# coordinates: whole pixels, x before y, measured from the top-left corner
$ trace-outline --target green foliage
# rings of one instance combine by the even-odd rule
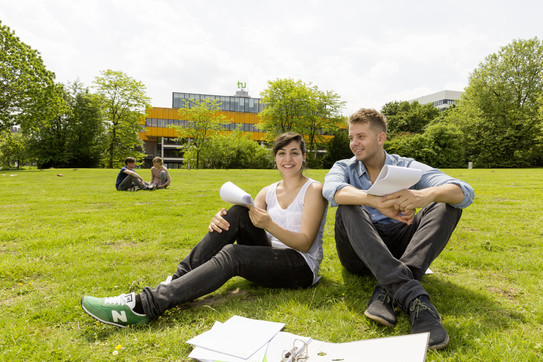
[[[273,81],[268,81],[268,88],[261,93],[261,99],[266,106],[260,115],[262,121],[260,127],[268,132],[269,141],[275,138],[278,134],[290,131],[299,133],[306,139],[308,150],[315,150],[326,142],[324,135],[335,129],[338,122],[341,117],[340,113],[344,106],[345,102],[341,101],[340,96],[331,91],[321,91],[315,86],[305,83],[300,80],[296,81],[289,79],[280,79]]]
[[[144,156],[143,149],[143,144],[139,137],[138,133],[142,131],[141,124],[146,110],[149,106],[150,99],[146,94],[146,88],[143,83],[131,78],[121,71],[106,70],[101,72],[101,76],[95,78],[94,84],[101,101],[102,115],[105,119],[106,131],[106,144],[105,165],[110,168],[124,166],[124,159],[129,156],[140,158]]]
[[[269,150],[261,146],[256,142],[250,139],[249,135],[243,135],[241,131],[237,130],[227,135],[216,135],[210,138],[207,142],[203,144],[200,150],[200,168],[213,169],[268,169],[272,167],[273,163],[272,157]],[[190,164],[196,164],[196,148],[191,148],[184,155],[186,161]]]
[[[397,134],[407,133],[420,134],[424,132],[425,127],[431,123],[440,113],[439,109],[438,109],[431,104],[422,105],[417,101],[410,103],[406,101],[399,102],[397,101],[386,103],[382,108],[381,111],[387,118],[387,136],[391,139]]]
[[[50,103],[49,92],[54,85],[55,74],[46,69],[38,52],[21,41],[10,28],[0,22],[0,131],[4,131],[15,125],[20,125],[24,131],[38,127],[37,120],[44,118],[43,109]]]
[[[331,168],[336,161],[353,157],[353,154],[350,148],[349,143],[350,143],[347,130],[342,130],[340,129],[333,132],[333,138],[327,143],[326,148],[326,153],[322,160],[324,169]]]
[[[427,127],[424,133],[420,134],[405,133],[396,135],[395,137],[385,143],[385,148],[387,152],[401,155],[405,157],[410,157],[436,168],[453,167],[465,167],[467,163],[465,157],[465,150],[462,143],[463,135],[455,125],[439,122]]]
[[[14,167],[18,168],[25,164],[29,161],[30,157],[27,151],[26,144],[27,140],[21,132],[11,132],[11,130],[6,130],[0,133],[0,168],[8,168]]]
[[[234,278],[210,295],[172,309],[148,325],[122,329],[97,323],[82,311],[79,301],[83,295],[112,296],[133,290],[140,293],[142,286],[155,286],[174,272],[178,263],[202,237],[212,216],[221,208],[230,206],[220,200],[219,187],[229,179],[254,196],[261,188],[278,180],[279,176],[276,170],[170,170],[172,184],[168,189],[151,192],[116,192],[114,184],[118,169],[39,170],[0,172],[0,299],[0,361],[64,361],[149,360],[186,361],[193,347],[184,342],[212,327],[215,321],[224,322],[234,315],[286,323],[284,331],[330,342],[345,342],[410,334],[410,324],[406,314],[399,312],[398,325],[393,329],[381,327],[364,317],[364,311],[376,282],[373,277],[358,277],[345,271],[338,260],[334,239],[335,209],[329,209],[324,234],[324,257],[319,273],[322,277],[316,286],[301,290],[282,290],[261,288],[241,278]],[[543,324],[541,274],[543,267],[543,219],[535,216],[543,214],[543,203],[533,201],[540,199],[543,169],[458,169],[445,172],[470,183],[476,191],[475,203],[465,211],[447,246],[431,267],[434,274],[425,276],[421,281],[442,316],[444,325],[450,335],[450,343],[444,350],[427,352],[426,361],[540,361],[543,357]],[[305,170],[308,176],[322,182],[327,170]],[[504,215],[515,215],[515,221],[504,222]]]
[[[391,154],[398,154],[405,157],[410,157],[415,159],[420,162],[426,163],[431,166],[434,166],[428,161],[432,159],[436,156],[427,137],[422,134],[416,134],[406,133],[404,134],[398,135],[389,141],[387,140],[385,144],[385,150]]]
[[[67,89],[68,94],[67,101],[71,111],[68,121],[70,137],[67,143],[67,151],[70,155],[68,167],[80,167],[91,168],[99,166],[103,156],[105,129],[100,107],[100,100],[98,96],[90,93],[88,89],[78,82],[73,82]]]
[[[470,82],[451,119],[456,120],[464,135],[468,159],[478,167],[521,167],[529,165],[541,165],[541,139],[543,118],[538,113],[543,92],[543,43],[536,38],[526,40],[517,40],[501,48],[499,52],[489,55],[470,76]]]
[[[184,126],[173,126],[176,130],[178,134],[178,138],[184,140],[188,141],[183,148],[188,151],[193,151],[188,153],[195,161],[192,166],[196,165],[196,169],[200,168],[200,154],[204,146],[209,139],[218,134],[219,130],[223,129],[223,124],[225,121],[225,115],[219,114],[221,102],[215,99],[206,99],[198,100],[190,99],[184,101],[184,106],[178,110],[181,119],[187,122]],[[192,157],[193,153],[196,157]]]
[[[428,140],[430,146],[433,152],[433,158],[428,160],[428,164],[437,168],[466,167],[467,163],[465,157],[465,149],[463,145],[463,135],[456,125],[440,122],[427,127],[424,133],[424,137]]]
[[[97,96],[93,95],[79,82],[75,82],[65,87],[59,83],[57,87],[58,97],[63,99],[59,102],[57,116],[41,122],[40,128],[29,132],[28,149],[36,160],[38,168],[61,167],[98,167],[101,159],[103,146],[104,127],[100,112],[100,107]]]
[[[436,168],[449,167],[464,167],[466,164],[462,133],[457,126],[445,120],[445,116],[450,110],[443,111],[443,113],[431,104],[422,105],[416,101],[412,103],[406,101],[400,102],[396,101],[385,104],[380,112],[387,116],[388,126],[385,148],[387,152],[399,154],[406,157],[410,157]]]
[[[39,120],[39,127],[27,131],[28,137],[28,147],[29,151],[36,160],[39,168],[58,167],[65,167],[69,158],[66,147],[67,139],[69,135],[67,130],[68,126],[67,118],[70,110],[66,102],[64,88],[62,84],[58,83],[51,87],[49,92],[52,102],[48,103],[44,111],[48,116]]]

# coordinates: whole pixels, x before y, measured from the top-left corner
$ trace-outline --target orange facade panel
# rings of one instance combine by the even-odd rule
[[[260,119],[259,115],[256,113],[234,112],[228,111],[219,111],[218,113],[225,116],[226,120],[232,121],[236,123],[246,123],[255,124],[259,123]],[[172,108],[152,107],[147,110],[146,118],[166,119],[181,120],[178,112],[178,108]]]
[[[260,120],[259,114],[255,113],[245,113],[239,112],[221,111],[220,114],[222,114],[227,118],[225,119],[230,120],[236,123],[258,124]]]
[[[154,127],[146,127],[146,132],[144,132],[144,134],[147,138],[152,137],[161,137],[176,138],[178,135],[175,129],[174,128]]]
[[[168,108],[156,107],[152,107],[147,110],[147,114],[146,118],[168,119],[180,119],[179,115],[178,110],[177,108]]]
[[[151,107],[147,111],[146,117],[142,120],[142,124],[147,123],[145,118],[154,119],[177,120],[182,120],[178,112],[178,108]],[[219,114],[224,115],[227,122],[235,123],[258,124],[260,120],[258,113],[233,112],[229,111],[219,111]],[[176,138],[178,135],[174,128],[166,127],[145,127],[145,132],[140,132],[140,138],[145,141],[150,138],[161,137]],[[248,132],[253,140],[263,140],[265,137],[265,132]],[[228,133],[231,131],[224,131]]]

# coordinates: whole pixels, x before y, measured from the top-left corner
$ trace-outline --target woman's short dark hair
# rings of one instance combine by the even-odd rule
[[[298,142],[303,156],[306,152],[305,142],[301,135],[293,132],[287,132],[279,135],[276,139],[273,148],[273,156],[275,157],[278,151],[293,141]]]

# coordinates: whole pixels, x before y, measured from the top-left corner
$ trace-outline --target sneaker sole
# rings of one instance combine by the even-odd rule
[[[103,320],[97,317],[91,313],[85,308],[83,304],[83,299],[85,298],[82,298],[81,301],[81,306],[85,313],[87,314],[94,319],[102,323],[106,324],[111,325],[122,328],[126,328],[126,326],[112,322]]]
[[[388,327],[393,328],[395,327],[396,323],[392,323],[378,316],[374,315],[373,315],[366,310],[364,313],[365,316],[370,319],[374,321],[384,325]]]

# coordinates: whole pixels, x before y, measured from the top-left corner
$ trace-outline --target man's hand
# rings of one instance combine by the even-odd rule
[[[380,212],[385,216],[407,224],[411,225],[416,212],[415,208],[396,208],[396,199],[387,200],[386,197],[382,197],[370,195],[368,195],[371,202],[370,206],[376,209]]]
[[[207,229],[211,232],[217,231],[218,233],[222,233],[223,230],[229,230],[229,228],[230,224],[222,217],[227,214],[226,208],[222,208],[212,219]]]
[[[384,196],[383,199],[384,202],[393,201],[394,203],[394,209],[399,210],[420,209],[425,207],[433,201],[431,196],[430,189],[426,189],[418,190],[408,190],[408,189]]]
[[[379,206],[375,208],[383,214],[383,215],[401,222],[411,225],[416,211],[415,209],[397,209],[394,204],[393,200],[389,201],[385,201],[381,202]]]

